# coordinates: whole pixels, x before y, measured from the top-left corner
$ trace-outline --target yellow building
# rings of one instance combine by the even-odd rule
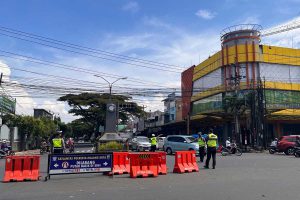
[[[296,49],[264,45],[260,44],[260,26],[247,26],[234,26],[224,31],[221,37],[221,50],[216,53],[198,65],[194,67],[193,74],[193,92],[191,100],[191,119],[204,124],[208,122],[205,116],[210,118],[216,124],[220,125],[223,139],[235,132],[233,116],[234,111],[225,111],[226,101],[236,95],[239,101],[245,100],[245,106],[241,105],[243,112],[238,113],[241,123],[240,136],[240,140],[245,144],[254,143],[262,137],[267,142],[275,137],[288,134],[300,134],[300,50]],[[256,120],[265,125],[263,128],[266,132],[259,130]],[[256,100],[251,102],[251,96],[256,96]],[[267,111],[261,116],[260,114],[263,110]],[[263,118],[255,120],[255,116]],[[260,91],[263,96],[259,96]]]

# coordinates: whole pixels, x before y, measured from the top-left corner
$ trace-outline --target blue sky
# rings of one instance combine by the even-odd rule
[[[72,43],[121,54],[179,66],[185,68],[193,64],[197,64],[220,49],[219,35],[222,29],[232,25],[243,23],[260,23],[265,29],[281,24],[298,17],[300,13],[300,0],[269,0],[263,1],[233,0],[203,1],[195,0],[183,1],[166,0],[162,1],[156,0],[133,1],[123,0],[100,1],[92,0],[45,0],[41,1],[37,0],[9,0],[0,2],[0,26],[11,28]],[[47,47],[32,44],[0,35],[0,50],[8,51],[70,65],[74,65],[94,70],[142,79],[148,81],[154,81],[162,85],[172,87],[180,87],[180,74],[152,70],[93,58],[81,55],[76,55]],[[8,68],[17,67],[57,75],[62,74],[66,76],[86,80],[98,81],[100,85],[105,83],[98,78],[78,73],[31,64],[0,57],[0,61],[8,65],[7,73],[18,76],[34,76]],[[60,103],[56,103],[55,99],[32,99],[18,98],[20,113],[30,114],[33,107],[45,107],[59,113],[67,122],[72,119],[67,114],[68,107]],[[293,37],[294,47],[299,44],[297,36],[293,35],[300,32],[292,32],[265,40],[269,44],[277,44],[283,46],[289,46],[291,42],[290,38]],[[140,98],[141,103],[148,106],[148,110],[163,109],[161,98]]]

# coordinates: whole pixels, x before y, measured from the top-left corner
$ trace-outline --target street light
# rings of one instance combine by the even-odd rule
[[[123,77],[119,78],[112,82],[110,82],[106,79],[103,77],[99,75],[93,75],[96,77],[102,78],[104,81],[108,83],[109,87],[109,102],[111,102],[111,98],[112,88],[113,84],[120,80],[126,80],[127,78],[128,77]]]
[[[128,78],[126,77],[124,77],[118,78],[112,82],[110,82],[106,79],[103,77],[99,75],[94,75],[94,76],[102,78],[104,81],[108,83],[109,87],[109,103],[107,103],[105,126],[105,133],[114,133],[116,130],[116,123],[117,117],[116,113],[119,111],[116,111],[116,107],[114,103],[112,103],[112,97],[111,99],[112,93],[112,88],[113,84],[120,80],[124,80]]]

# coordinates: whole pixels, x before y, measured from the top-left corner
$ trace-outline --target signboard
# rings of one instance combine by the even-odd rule
[[[112,171],[112,153],[104,153],[98,154],[92,153],[88,153],[86,154],[53,154],[49,155],[48,160],[48,176],[50,179],[50,175],[67,174],[87,173],[108,172]]]
[[[10,113],[14,114],[15,112],[16,104],[16,100],[10,97],[3,95],[1,95],[0,98],[0,105],[1,113]]]

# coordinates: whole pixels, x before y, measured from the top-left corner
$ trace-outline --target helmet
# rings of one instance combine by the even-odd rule
[[[155,137],[155,134],[152,134],[152,137]]]

